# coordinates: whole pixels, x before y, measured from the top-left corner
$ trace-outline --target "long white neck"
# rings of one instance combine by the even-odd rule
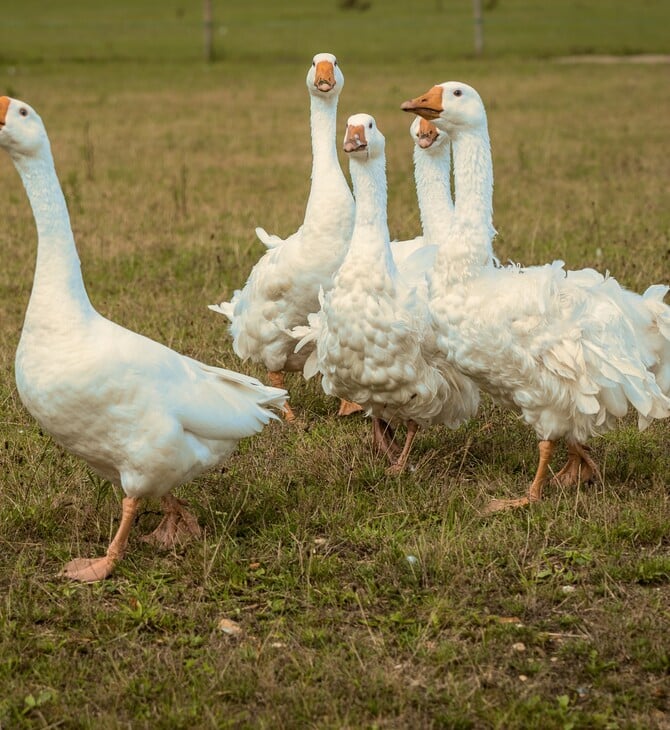
[[[380,261],[387,267],[392,266],[387,219],[387,184],[385,170],[385,160],[383,155],[371,160],[361,160],[354,157],[350,158],[350,171],[354,188],[355,208],[354,228],[350,245],[342,269],[354,262],[368,261],[370,274],[374,271],[380,271]]]
[[[324,214],[324,201],[329,201],[330,210],[338,210],[339,200],[346,202],[351,201],[351,194],[338,160],[336,145],[336,124],[338,96],[312,96],[310,106],[310,120],[312,148],[311,188],[305,214],[305,222],[318,221]]]
[[[454,205],[451,193],[450,171],[451,159],[449,144],[445,143],[435,150],[426,150],[414,145],[414,173],[423,234],[426,243],[433,244],[438,244],[443,240],[452,221],[454,210]]]
[[[458,220],[476,225],[485,225],[492,228],[493,169],[489,137],[486,127],[479,130],[459,132],[453,142],[453,151],[455,163],[454,172],[456,195],[455,209]]]
[[[38,245],[35,274],[31,296],[26,315],[26,324],[30,320],[70,318],[93,311],[84,286],[79,258],[76,249],[66,204],[55,170],[52,157],[48,145],[38,157],[15,156],[14,162],[26,190],[33,212],[38,234]]]
[[[460,130],[454,138],[452,151],[454,160],[455,206],[453,224],[450,228],[448,239],[441,245],[436,258],[434,269],[445,284],[454,281],[461,281],[474,275],[494,260],[492,242],[495,232],[492,221],[493,169],[488,131],[485,126],[477,130]]]
[[[370,160],[351,159],[350,166],[356,204],[355,221],[355,229],[369,227],[381,232],[388,238],[387,217],[387,184],[385,172],[385,162],[383,156]]]

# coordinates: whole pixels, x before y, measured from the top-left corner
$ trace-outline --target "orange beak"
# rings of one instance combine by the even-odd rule
[[[11,101],[9,97],[5,96],[0,96],[0,127],[5,126],[7,112]]]
[[[317,89],[323,92],[329,92],[335,87],[336,83],[333,64],[329,61],[319,61],[316,66],[314,83]]]
[[[367,141],[365,135],[365,129],[363,125],[348,125],[343,150],[348,153],[358,150],[367,148]]]
[[[435,141],[439,135],[439,131],[435,125],[423,118],[421,118],[419,124],[419,128],[417,136],[418,146],[425,149],[431,146]]]
[[[425,119],[430,120],[438,118],[443,110],[442,101],[442,87],[435,85],[428,92],[416,98],[402,103],[400,108],[404,111],[415,113]]]

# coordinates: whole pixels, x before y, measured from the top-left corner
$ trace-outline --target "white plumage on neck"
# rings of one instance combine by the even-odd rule
[[[388,249],[389,237],[386,212],[387,206],[387,188],[384,156],[369,160],[350,159],[350,169],[356,204],[352,243],[357,246],[363,244],[379,248]]]
[[[489,137],[486,127],[473,130],[459,130],[453,138],[454,172],[454,182],[457,193],[455,201],[455,212],[459,221],[466,221],[473,224],[486,226],[493,232],[492,217],[493,171]],[[490,240],[484,244],[490,249]]]
[[[352,195],[341,168],[336,150],[338,93],[332,92],[333,96],[312,95],[310,105],[310,123],[312,146],[311,187],[305,213],[305,225],[318,225],[323,216],[336,216],[340,218],[342,208],[353,207]]]
[[[456,193],[454,214],[442,240],[435,260],[434,279],[441,279],[443,286],[448,286],[450,282],[462,281],[477,274],[484,266],[492,265],[494,258],[492,242],[496,232],[492,223],[492,207],[493,177],[490,144],[487,129],[483,127],[473,130],[458,130],[453,138],[454,180]]]
[[[65,199],[58,181],[47,140],[41,156],[16,156],[14,161],[27,193],[33,213],[38,235],[38,246],[33,286],[24,326],[33,331],[49,326],[50,322],[59,321],[70,327],[72,318],[90,314],[92,308],[83,283],[80,263],[71,228]]]
[[[449,141],[440,144],[437,148],[422,149],[415,143],[413,152],[414,172],[416,189],[424,240],[424,244],[439,244],[447,233],[448,227],[452,222],[454,211],[450,180],[451,172],[451,158]]]

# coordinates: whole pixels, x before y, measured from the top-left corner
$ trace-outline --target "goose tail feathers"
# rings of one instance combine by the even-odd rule
[[[214,304],[208,305],[208,308],[213,311],[223,315],[227,317],[230,322],[232,322],[234,317],[234,306],[232,301],[230,302],[222,302],[218,304]]]
[[[605,277],[602,286],[607,296],[618,308],[628,326],[619,333],[621,343],[616,357],[602,353],[603,361],[600,371],[606,382],[605,387],[612,393],[618,390],[638,412],[638,426],[641,430],[647,427],[652,420],[670,417],[670,307],[663,302],[669,287],[662,285],[652,285],[641,296],[620,286],[613,277]]]
[[[300,352],[303,348],[308,347],[312,349],[312,351],[307,358],[303,367],[303,374],[306,379],[310,379],[319,372],[318,361],[317,342],[322,332],[324,324],[324,320],[322,314],[322,308],[317,312],[309,313],[306,325],[298,325],[285,332],[298,341],[294,349],[296,353]],[[319,291],[319,303],[323,308],[324,298],[324,294],[322,286]]]
[[[258,239],[269,249],[274,248],[284,242],[280,237],[275,234],[269,234],[264,228],[260,227],[256,227],[255,232]]]

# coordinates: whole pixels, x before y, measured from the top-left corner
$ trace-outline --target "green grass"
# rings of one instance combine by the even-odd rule
[[[118,523],[120,495],[53,443],[19,404],[11,368],[31,284],[35,250],[34,224],[18,177],[6,155],[0,156],[3,265],[0,269],[0,467],[0,728],[138,728],[667,728],[669,721],[670,423],[656,423],[640,435],[631,419],[592,445],[604,472],[604,484],[547,492],[545,501],[527,512],[483,518],[480,510],[491,496],[518,496],[530,482],[536,463],[535,437],[515,417],[485,401],[478,419],[456,432],[437,429],[419,435],[413,456],[416,471],[391,479],[371,453],[369,427],[359,419],[339,422],[317,383],[289,382],[300,425],[275,424],[242,446],[223,472],[212,472],[178,491],[192,504],[204,529],[203,539],[173,552],[156,552],[137,539],[158,521],[157,506],[148,502],[137,523],[127,556],[109,581],[93,586],[72,585],[54,577],[66,560],[102,554]],[[159,11],[172,17],[141,43],[125,25],[155,16],[146,4],[108,6],[106,17],[92,14],[88,2],[62,20],[60,41],[46,14],[38,24],[27,1],[8,10],[0,52],[0,90],[33,103],[45,120],[70,208],[89,295],[100,312],[129,327],[206,361],[261,375],[263,371],[235,360],[223,321],[205,308],[241,285],[263,249],[252,234],[255,224],[286,236],[301,222],[309,186],[310,151],[304,75],[313,51],[337,51],[347,81],[340,103],[340,124],[352,112],[373,112],[387,139],[390,232],[402,239],[418,233],[407,118],[398,105],[438,81],[457,77],[478,87],[488,107],[496,175],[495,216],[499,257],[533,264],[564,257],[569,266],[606,268],[633,290],[670,279],[670,169],[667,164],[670,93],[665,66],[563,65],[531,56],[566,53],[591,44],[596,51],[663,50],[661,3],[615,4],[616,27],[595,36],[585,29],[605,3],[551,3],[552,14],[575,33],[535,36],[540,13],[521,38],[523,3],[504,0],[486,17],[492,54],[494,20],[501,26],[497,58],[472,61],[424,35],[436,26],[435,3],[426,3],[425,15],[388,2],[388,26],[380,26],[383,4],[375,1],[367,13],[341,13],[330,5],[290,4],[281,25],[267,4],[225,9],[231,19],[225,60],[206,68],[189,49],[200,41],[195,8],[183,8],[190,35],[179,32],[174,4]],[[218,628],[223,617],[239,623],[243,633],[233,638]],[[107,49],[94,28],[113,28]],[[468,23],[470,3],[462,3],[462,23]],[[637,25],[625,14],[636,5]]]

